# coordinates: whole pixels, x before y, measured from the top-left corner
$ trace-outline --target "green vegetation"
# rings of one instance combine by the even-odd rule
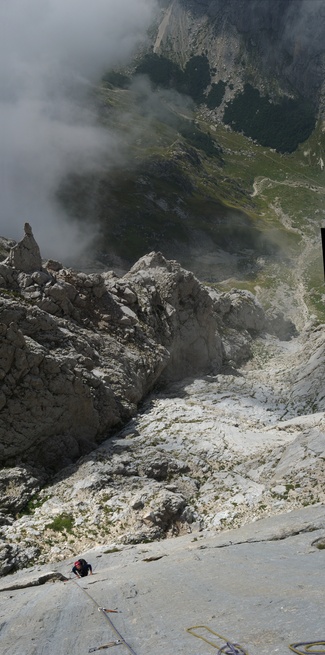
[[[153,85],[168,88],[173,88],[177,90],[181,89],[184,82],[184,74],[180,67],[169,59],[151,52],[150,54],[146,54],[135,70],[135,75],[147,75],[151,81]]]
[[[24,299],[20,291],[19,292],[11,289],[10,290],[1,287],[1,293],[4,295],[6,295],[14,299],[24,300]]]
[[[186,64],[183,70],[174,62],[167,58],[154,53],[146,54],[136,68],[135,75],[147,75],[154,86],[177,90],[180,93],[190,96],[195,102],[200,103],[205,100],[204,92],[211,82],[210,68],[208,58],[204,55],[197,55],[190,58]]]
[[[117,547],[113,547],[108,549],[104,551],[103,550],[104,554],[109,554],[117,552],[120,552],[120,549]]]
[[[195,126],[194,122],[191,123],[183,121],[183,125],[179,129],[180,134],[190,145],[200,150],[203,150],[206,155],[210,157],[217,156],[217,153],[221,153],[221,149],[211,137],[209,133],[204,132]]]
[[[63,513],[54,518],[52,522],[47,524],[44,528],[52,530],[56,532],[64,532],[71,533],[74,523],[73,516],[69,514]]]
[[[195,102],[199,103],[204,102],[205,99],[204,92],[211,82],[210,70],[208,58],[204,55],[198,55],[190,58],[185,67],[184,73],[185,83],[184,85],[185,91]]]
[[[242,131],[245,135],[257,140],[261,145],[275,149],[280,153],[292,152],[297,149],[298,144],[305,141],[310,135],[315,127],[316,118],[314,109],[305,101],[301,99],[300,101],[289,98],[284,98],[277,104],[272,103],[268,96],[262,97],[257,89],[253,88],[250,84],[246,84],[243,92],[238,94],[227,106],[224,113],[224,122],[237,131]]]
[[[102,78],[102,82],[118,88],[124,89],[128,88],[131,82],[130,78],[124,74],[112,70],[104,74]]]
[[[213,83],[211,89],[208,94],[205,100],[206,104],[209,109],[213,109],[220,106],[224,96],[225,92],[226,85],[224,81],[219,81],[217,84]]]
[[[35,511],[38,507],[40,507],[47,501],[48,497],[49,496],[41,497],[40,497],[36,495],[37,496],[35,496],[29,500],[25,507],[21,510],[17,516],[17,518],[18,518],[25,515],[33,515]]]

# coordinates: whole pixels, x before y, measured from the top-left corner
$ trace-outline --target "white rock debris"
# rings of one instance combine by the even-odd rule
[[[269,318],[251,293],[242,291],[222,293],[207,288],[176,262],[166,261],[159,252],[144,257],[121,279],[113,273],[87,274],[63,268],[60,263],[48,262],[38,271],[25,273],[6,261],[0,264],[3,288],[0,295],[1,317],[1,445],[4,465],[0,472],[0,486],[2,499],[0,563],[2,575],[35,561],[41,563],[62,560],[97,544],[119,545],[146,542],[191,532],[220,531],[292,509],[324,502],[324,353],[325,339],[323,326],[310,326],[300,335],[285,317]]]

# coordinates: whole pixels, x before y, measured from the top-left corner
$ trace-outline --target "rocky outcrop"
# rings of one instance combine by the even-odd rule
[[[25,235],[22,240],[11,248],[8,260],[8,264],[23,272],[37,271],[42,269],[42,261],[39,248],[34,238],[31,227],[28,223],[25,223],[24,229]]]
[[[228,293],[221,293],[200,283],[195,276],[174,261],[168,261],[159,253],[153,252],[140,259],[123,278],[110,271],[88,274],[67,268],[52,259],[34,271],[30,269],[30,252],[17,244],[21,259],[14,259],[12,252],[0,265],[1,284],[0,359],[0,446],[3,467],[0,471],[1,510],[0,523],[6,536],[0,555],[0,571],[5,574],[45,555],[48,545],[51,558],[68,551],[57,533],[53,544],[53,533],[73,530],[73,540],[79,548],[83,543],[84,528],[98,530],[101,539],[107,532],[126,543],[171,536],[201,525],[203,515],[190,500],[196,497],[207,473],[213,478],[214,464],[207,466],[201,454],[206,424],[202,417],[188,417],[196,425],[195,445],[180,451],[171,444],[177,434],[178,410],[162,418],[161,427],[154,426],[142,439],[131,420],[139,406],[158,382],[163,393],[192,379],[215,375],[230,366],[233,374],[236,367],[249,359],[257,337],[268,329],[264,311],[251,293],[233,289]],[[165,452],[154,447],[162,438],[167,444]],[[161,437],[160,429],[164,432],[171,426],[171,435]],[[232,379],[226,373],[223,383],[226,387]],[[21,261],[23,270],[16,268],[14,261]],[[78,464],[73,464],[82,454],[85,458]],[[176,403],[183,415],[180,398]],[[176,395],[184,393],[176,387]],[[125,432],[119,432],[126,423]]]
[[[214,304],[206,288],[200,284],[193,274],[183,269],[175,262],[167,262],[160,253],[142,257],[123,279],[134,289],[141,306],[141,314],[145,316],[146,324],[149,328],[151,337],[158,340],[169,352],[168,363],[161,376],[162,381],[170,381],[174,379],[179,379],[200,371],[219,370],[222,364],[222,350],[221,341],[216,334],[217,324],[214,308]]]
[[[214,300],[214,307],[216,312],[219,334],[221,335],[224,354],[224,362],[237,366],[247,360],[251,355],[251,348],[253,340],[257,335],[265,331],[272,332],[267,322],[264,310],[253,294],[248,291],[232,289],[229,293],[218,293],[212,290],[210,293]]]
[[[119,278],[112,271],[90,274],[67,269],[53,260],[42,263],[30,226],[25,226],[25,237],[11,249],[10,254],[0,265],[1,296],[0,347],[0,448],[2,464],[30,466],[43,471],[41,476],[75,460],[82,454],[88,452],[134,414],[139,403],[157,382],[165,383],[189,376],[218,371],[230,358],[234,365],[249,356],[252,337],[265,329],[264,313],[252,295],[234,291],[229,294],[219,294],[203,286],[191,272],[184,270],[176,261],[168,261],[159,253],[152,253],[139,260],[124,277]],[[19,492],[20,504],[25,496]]]

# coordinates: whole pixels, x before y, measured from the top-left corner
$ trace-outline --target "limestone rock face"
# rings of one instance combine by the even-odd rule
[[[308,325],[298,337],[285,316],[266,314],[252,294],[234,289],[224,294],[204,285],[175,261],[168,261],[159,253],[153,252],[140,259],[123,278],[110,271],[88,274],[67,268],[52,260],[35,271],[19,270],[7,260],[0,263],[0,441],[3,466],[0,472],[1,511],[0,516],[0,576],[33,562],[58,561],[84,551],[95,543],[132,544],[208,530],[220,531],[315,503],[324,505],[325,409],[323,388],[325,340],[324,326]]]
[[[160,343],[169,350],[169,361],[162,375],[162,379],[167,380],[179,379],[200,371],[218,370],[222,364],[222,351],[221,340],[216,336],[217,322],[214,313],[214,304],[208,292],[199,282],[192,273],[186,271],[176,262],[167,262],[160,253],[152,253],[140,259],[124,278],[132,281],[132,285],[136,285],[137,295],[141,300],[141,304],[147,315],[147,322],[153,330],[153,335],[159,336]]]
[[[248,291],[235,289],[231,289],[229,293],[220,293],[210,288],[209,293],[214,303],[214,309],[216,316],[219,334],[222,342],[223,356],[224,363],[228,363],[237,366],[248,360],[252,353],[252,345],[255,337],[263,332],[274,333],[274,328],[273,324],[267,317],[262,307],[253,294]],[[291,327],[293,335],[295,327],[290,320],[285,320],[284,316],[279,315],[277,325],[279,338],[287,338]]]
[[[219,371],[229,357],[235,363],[250,355],[243,332],[251,342],[251,334],[263,330],[265,326],[263,309],[254,305],[254,298],[239,294],[213,294],[199,282],[195,276],[174,261],[168,261],[159,253],[151,253],[139,260],[124,277],[119,278],[112,271],[88,274],[66,268],[52,260],[43,264],[30,226],[26,224],[23,240],[12,247],[9,255],[0,265],[0,448],[1,462],[7,466],[32,466],[38,469],[40,477],[74,461],[83,453],[87,453],[134,414],[139,403],[157,382],[175,381],[185,377]]]
[[[268,85],[271,91],[275,70],[279,90],[285,93],[289,86],[299,94],[323,107],[324,97],[324,30],[325,14],[322,2],[311,2],[303,0],[264,0],[260,2],[233,0],[170,0],[163,16],[154,48],[155,53],[167,56],[183,65],[193,54],[200,55],[205,52],[209,60],[210,67],[214,72],[213,82],[231,80],[234,95],[247,81],[248,62],[254,64],[250,70],[250,80],[263,92]]]
[[[71,574],[74,558],[71,551],[64,560],[14,573],[1,581],[0,588],[3,610],[1,641],[3,655],[34,655],[39,652],[48,655],[78,655],[89,652],[119,655],[128,651],[145,654],[156,653],[160,655],[233,652],[255,655],[287,654],[291,652],[289,644],[308,639],[311,653],[321,652],[318,641],[324,612],[322,593],[316,593],[325,586],[323,539],[325,524],[325,507],[310,507],[251,523],[239,529],[217,534],[213,533],[187,534],[179,538],[144,544],[120,546],[113,552],[104,544],[95,544],[79,553],[93,566],[94,576],[74,583],[66,580]],[[120,614],[109,614],[112,624],[129,647],[108,648],[114,634],[103,613],[96,610],[92,601],[118,608]],[[200,618],[209,617],[208,627],[189,631],[182,628],[192,625],[199,614]],[[202,635],[217,645],[215,649],[194,635]],[[209,629],[225,636],[219,640]],[[82,589],[88,590],[88,599]],[[78,622],[78,630],[73,629]]]

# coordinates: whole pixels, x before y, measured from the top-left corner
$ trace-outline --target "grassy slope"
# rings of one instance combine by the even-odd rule
[[[61,190],[61,196],[72,212],[84,220],[100,222],[101,230],[101,252],[117,254],[128,265],[150,250],[161,250],[166,257],[178,258],[182,265],[194,271],[201,279],[224,288],[235,286],[250,289],[259,295],[265,304],[276,304],[286,311],[291,308],[293,315],[303,311],[314,312],[320,320],[324,320],[323,285],[324,281],[320,234],[320,229],[324,215],[324,174],[318,162],[324,150],[325,135],[319,124],[314,134],[292,155],[281,155],[260,146],[221,125],[211,125],[203,115],[193,114],[191,109],[173,105],[172,97],[152,97],[148,91],[134,92],[103,87],[99,92],[101,119],[104,124],[123,135],[125,146],[125,160],[114,169],[93,178],[76,177]],[[215,155],[182,135],[184,128],[194,119],[199,130],[209,135],[216,143]]]
[[[324,158],[325,133],[320,122],[313,135],[291,155],[280,155],[255,144],[238,134],[226,132],[222,126],[218,127],[215,132],[220,144],[228,149],[225,169],[232,179],[237,179],[244,189],[253,193],[256,219],[263,231],[273,238],[280,247],[283,254],[283,260],[271,257],[256,279],[257,284],[263,287],[262,297],[271,299],[276,297],[280,286],[287,287],[287,295],[292,291],[297,303],[306,303],[308,310],[316,314],[319,320],[324,321],[324,301],[322,297],[324,290],[324,277],[320,229],[324,225],[325,211],[324,199],[325,189],[325,175],[320,165],[320,157]]]

